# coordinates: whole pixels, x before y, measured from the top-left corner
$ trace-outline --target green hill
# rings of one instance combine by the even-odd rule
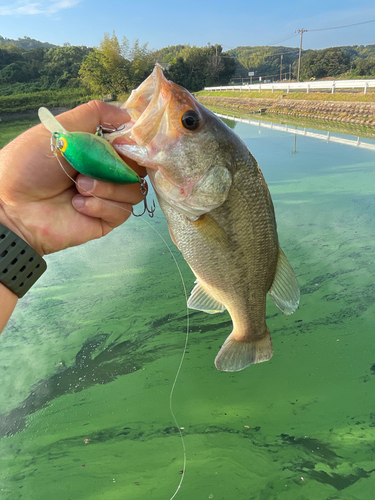
[[[52,48],[57,46],[46,42],[42,42],[28,37],[19,38],[15,40],[0,36],[0,44],[6,45],[10,45],[18,47],[27,50],[33,49],[41,47],[46,48]]]

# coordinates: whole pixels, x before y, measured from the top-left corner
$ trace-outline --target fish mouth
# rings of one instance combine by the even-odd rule
[[[157,64],[151,74],[137,89],[133,90],[129,98],[122,107],[127,111],[130,116],[130,121],[120,127],[115,131],[104,136],[117,151],[130,158],[138,162],[142,166],[154,168],[158,168],[153,158],[160,148],[151,143],[160,130],[165,112],[171,99],[171,89],[174,84],[165,78],[162,68]]]

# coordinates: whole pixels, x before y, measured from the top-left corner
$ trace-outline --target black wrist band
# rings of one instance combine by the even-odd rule
[[[46,263],[40,255],[21,238],[0,223],[0,282],[8,288],[20,298],[24,295],[39,278],[43,274],[47,267]]]

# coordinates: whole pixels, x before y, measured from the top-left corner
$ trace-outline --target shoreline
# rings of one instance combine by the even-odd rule
[[[203,96],[199,94],[195,96],[200,103],[209,108],[218,108],[221,110],[231,110],[243,115],[256,114],[270,114],[294,118],[318,120],[324,122],[330,122],[334,123],[339,122],[354,125],[364,125],[368,127],[375,127],[375,102],[345,101],[308,100],[294,99],[283,99],[279,98],[275,99],[256,97],[257,98],[241,97]],[[0,114],[0,122],[8,122],[16,119],[33,118],[38,116],[37,110],[22,111],[24,112],[6,113]],[[69,107],[56,107],[50,109],[53,115],[57,115],[70,109]],[[124,102],[113,102],[109,104],[117,106],[121,106]]]
[[[254,98],[203,96],[195,96],[199,102],[208,107],[217,107],[234,110],[238,112],[253,113],[263,113],[311,119],[317,119],[326,121],[339,122],[360,125],[375,126],[375,102],[343,101],[323,101],[283,99]]]

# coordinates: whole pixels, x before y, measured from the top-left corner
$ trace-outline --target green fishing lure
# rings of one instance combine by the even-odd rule
[[[141,183],[141,179],[119,156],[111,145],[101,136],[83,132],[74,132],[65,134],[54,132],[52,136],[55,141],[56,147],[67,161],[72,166],[79,172],[88,177],[109,182],[124,184]]]
[[[45,108],[39,108],[39,118],[44,125],[51,133],[51,146],[53,150],[57,149],[73,168],[85,176],[99,180],[121,184],[143,183],[141,177],[125,163],[110,144],[102,136],[83,132],[67,132],[64,128],[50,112]]]
[[[129,184],[140,183],[140,190],[142,194],[144,203],[144,211],[140,214],[136,214],[132,211],[133,215],[140,216],[147,212],[152,218],[155,210],[155,202],[151,207],[148,207],[146,198],[147,192],[147,186],[146,181],[142,178],[124,162],[114,149],[99,133],[93,134],[82,132],[68,132],[52,114],[48,109],[41,107],[38,112],[39,117],[42,123],[51,133],[51,149],[57,157],[57,150],[62,155],[73,168],[82,174],[88,177],[99,180],[119,184]]]

